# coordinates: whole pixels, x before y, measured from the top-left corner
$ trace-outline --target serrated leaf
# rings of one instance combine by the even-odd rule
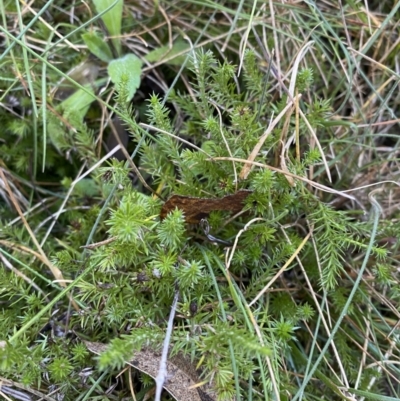
[[[161,61],[164,59],[168,59],[167,64],[174,65],[181,65],[185,60],[187,56],[185,55],[177,55],[191,48],[187,42],[182,40],[177,40],[173,45],[171,50],[168,45],[163,46],[152,51],[145,56],[145,59],[150,62],[156,62]]]
[[[90,51],[93,54],[101,60],[107,62],[107,63],[113,59],[113,56],[111,51],[104,39],[99,36],[94,32],[89,32],[82,34],[82,38]]]
[[[108,67],[108,73],[113,83],[118,87],[119,84],[127,85],[127,101],[129,101],[133,96],[137,89],[140,85],[140,80],[142,69],[142,62],[139,58],[132,54],[129,54],[121,58],[111,61]]]
[[[109,34],[114,37],[112,40],[114,46],[118,54],[121,54],[121,43],[119,38],[121,31],[122,12],[123,6],[123,0],[92,0],[95,6],[98,13],[101,13],[114,4],[112,8],[104,14],[101,17],[106,28]]]

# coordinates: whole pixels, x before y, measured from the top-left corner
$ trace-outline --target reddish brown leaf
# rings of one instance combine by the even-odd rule
[[[232,213],[239,213],[243,208],[245,199],[253,192],[246,190],[241,190],[233,194],[220,198],[199,198],[186,196],[174,195],[166,201],[161,210],[160,217],[162,220],[166,217],[168,213],[178,208],[184,212],[185,221],[190,224],[198,224],[202,219],[207,217],[213,211],[228,211]]]

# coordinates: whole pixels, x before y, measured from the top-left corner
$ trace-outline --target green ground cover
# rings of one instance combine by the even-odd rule
[[[90,2],[37,1],[29,3],[1,0],[0,128],[0,396],[10,400],[314,400],[399,400],[399,307],[399,95],[400,3],[385,1],[309,2],[147,1],[98,0]]]

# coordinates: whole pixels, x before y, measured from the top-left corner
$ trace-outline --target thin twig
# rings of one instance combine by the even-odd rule
[[[176,289],[174,299],[171,308],[170,316],[169,318],[166,335],[164,341],[162,355],[159,370],[156,379],[155,378],[156,384],[156,390],[155,401],[160,401],[161,395],[165,380],[167,376],[167,359],[170,341],[173,329],[173,323],[176,311],[179,295],[179,289]]]

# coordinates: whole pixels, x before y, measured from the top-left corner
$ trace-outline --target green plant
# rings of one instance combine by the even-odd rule
[[[113,37],[107,45],[93,28],[80,35],[72,31],[74,41],[84,40],[89,50],[109,66],[107,72],[115,86],[106,89],[104,78],[92,78],[66,100],[60,100],[41,121],[34,112],[16,120],[4,112],[6,134],[16,140],[12,143],[1,135],[4,169],[0,178],[4,182],[4,220],[1,226],[1,261],[8,270],[0,269],[1,330],[4,341],[1,348],[1,366],[3,377],[32,388],[51,390],[53,386],[68,399],[101,399],[109,388],[110,398],[129,397],[130,374],[126,371],[115,388],[115,377],[134,356],[152,350],[147,359],[158,366],[158,355],[167,336],[171,359],[184,357],[188,365],[175,368],[187,372],[198,365],[201,377],[193,381],[212,384],[215,399],[346,399],[348,392],[377,399],[389,380],[379,368],[359,369],[364,355],[369,364],[396,350],[385,343],[392,329],[398,295],[396,258],[388,254],[385,240],[398,236],[397,220],[378,222],[381,211],[373,197],[370,218],[364,220],[349,194],[331,189],[351,182],[351,174],[335,175],[335,168],[355,167],[349,153],[358,147],[358,138],[348,142],[334,135],[350,123],[337,116],[338,96],[316,91],[322,80],[319,65],[294,71],[291,82],[282,81],[280,97],[273,85],[281,78],[272,67],[265,67],[254,50],[220,59],[205,46],[199,51],[191,50],[181,81],[168,91],[166,97],[151,92],[145,102],[131,101],[141,83],[142,62],[129,56],[120,38]],[[237,216],[221,209],[205,214],[211,235],[223,241],[215,244],[202,225],[185,223],[185,211],[172,208],[164,220],[159,218],[162,206],[171,195],[217,199],[242,190],[250,192]],[[130,133],[131,161],[111,160],[101,167],[97,118],[112,110]],[[157,73],[178,73],[176,59],[191,48],[179,39],[169,46],[161,43],[141,60],[161,62],[168,52],[176,60]],[[141,375],[132,386],[141,400],[153,384],[146,375],[155,376],[134,359],[130,362]],[[31,71],[42,78],[31,86],[38,94],[47,79],[54,87],[58,78],[56,69],[42,75],[34,65]],[[115,26],[105,25],[112,37],[124,31],[120,8],[114,10]],[[27,208],[32,235],[26,222],[8,206],[20,204]],[[89,373],[86,369],[94,364],[94,343],[109,346]],[[179,297],[171,338],[166,333],[173,303]],[[18,89],[18,108],[30,109],[32,100]],[[45,177],[53,182],[55,191],[37,183]],[[197,16],[197,9],[187,8],[182,15]],[[326,18],[312,8],[308,18]],[[38,202],[38,212],[28,206],[31,198]],[[157,14],[145,16],[157,27]],[[247,38],[258,44],[256,29]],[[335,159],[327,157],[328,148],[340,156]],[[344,50],[326,34],[329,44]],[[49,38],[45,28],[34,33]],[[96,10],[100,13],[113,3],[109,2]],[[14,74],[8,69],[5,78],[11,80]],[[44,173],[36,168],[43,159]],[[20,47],[14,55],[24,56]],[[78,58],[70,56],[72,67]],[[44,196],[48,204],[37,201]],[[19,217],[20,225],[11,222]]]

